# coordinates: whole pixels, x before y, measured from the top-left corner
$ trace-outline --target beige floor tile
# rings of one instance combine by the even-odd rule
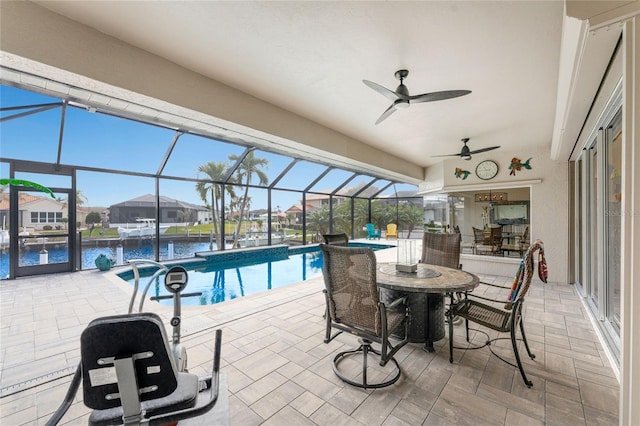
[[[331,364],[336,352],[357,346],[357,338],[345,333],[324,345],[322,278],[212,306],[185,307],[183,314],[183,342],[188,349],[190,370],[198,375],[210,371],[213,343],[209,336],[215,328],[223,328],[222,369],[228,380],[230,421],[231,425],[383,425],[569,425],[617,425],[618,383],[572,286],[534,284],[527,300],[525,323],[528,339],[536,358],[530,361],[520,343],[525,370],[535,386],[526,388],[517,369],[500,361],[486,348],[475,350],[455,349],[453,365],[448,362],[448,339],[436,342],[436,353],[426,353],[418,342],[407,345],[396,356],[403,370],[401,379],[391,387],[374,391],[350,387],[334,375]],[[96,273],[89,271],[73,274],[58,274],[55,285],[42,277],[15,280],[0,284],[0,369],[0,405],[2,424],[42,424],[62,400],[72,372],[78,360],[79,333],[90,320],[98,316],[124,312],[128,303],[126,289]],[[85,424],[89,410],[77,399],[63,420],[68,424]],[[494,343],[494,351],[513,358],[510,340]],[[168,324],[171,308],[150,303],[148,307],[161,315]],[[455,345],[466,346],[463,324],[455,327]],[[487,338],[480,333],[472,332],[472,343],[481,345]],[[510,285],[511,277],[484,276],[490,280]],[[356,361],[344,365],[359,369]],[[488,293],[500,294],[494,290],[483,290]]]

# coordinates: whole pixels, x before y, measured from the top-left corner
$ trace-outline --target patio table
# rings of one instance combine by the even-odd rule
[[[435,265],[419,263],[417,272],[411,273],[396,271],[396,263],[378,263],[377,280],[380,291],[380,299],[385,303],[389,303],[399,297],[407,295],[412,317],[409,333],[410,342],[426,343],[424,349],[429,352],[434,352],[433,342],[442,339],[445,333],[444,295],[453,293],[468,291],[478,286],[479,280],[476,275],[457,269]],[[392,334],[400,338],[404,337],[404,329],[398,329]]]

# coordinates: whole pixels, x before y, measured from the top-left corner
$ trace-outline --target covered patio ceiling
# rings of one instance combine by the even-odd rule
[[[37,1],[18,4],[5,2],[3,17],[3,65],[55,79],[51,66],[60,70],[59,81],[95,92],[90,102],[108,104],[110,108],[143,115],[153,109],[170,113],[153,119],[184,126],[184,114],[170,110],[172,94],[190,90],[195,83],[174,78],[163,81],[166,98],[154,100],[151,90],[145,92],[144,79],[160,78],[147,68],[138,70],[144,77],[126,87],[116,85],[127,79],[122,69],[128,65],[119,57],[109,57],[100,37],[119,48],[131,48],[180,67],[217,85],[212,93],[181,107],[194,108],[188,119],[205,128],[208,118],[218,124],[210,134],[233,138],[255,139],[256,145],[270,144],[276,151],[321,156],[349,157],[342,165],[371,163],[371,158],[387,155],[395,163],[389,179],[404,177],[407,182],[416,183],[424,178],[424,169],[449,157],[436,157],[460,152],[462,138],[469,138],[471,150],[498,145],[504,150],[551,148],[558,102],[565,102],[559,89],[565,3],[561,1],[300,2],[198,2]],[[392,102],[363,83],[367,79],[393,91],[399,83],[393,74],[402,68],[410,71],[405,83],[412,95],[447,90],[471,90],[469,95],[441,101],[413,104],[407,109],[399,110],[378,125],[373,124]],[[42,21],[44,29],[35,29],[25,21],[19,31],[13,21],[26,10]],[[60,37],[53,52],[48,51],[40,31],[50,31]],[[251,102],[261,102],[262,126],[246,106]],[[317,139],[345,138],[357,144],[346,148],[340,140],[324,147]],[[73,54],[86,56],[86,63],[76,63]],[[377,173],[387,165],[377,160]],[[73,95],[73,90],[61,86],[60,91]],[[47,90],[56,92],[56,85],[48,85]],[[279,120],[285,112],[289,121]],[[4,73],[5,81],[14,75]],[[23,83],[28,77],[17,76]]]

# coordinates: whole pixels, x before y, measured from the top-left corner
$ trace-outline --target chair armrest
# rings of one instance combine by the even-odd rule
[[[408,295],[407,297],[405,294],[405,296],[399,297],[400,298],[394,300],[391,304],[387,305],[385,305],[385,309],[388,309],[393,308],[397,306],[402,303],[402,304],[406,304]]]
[[[512,288],[509,286],[502,286],[495,284],[484,282],[480,281],[479,284],[482,284],[487,285],[493,287],[509,290]]]

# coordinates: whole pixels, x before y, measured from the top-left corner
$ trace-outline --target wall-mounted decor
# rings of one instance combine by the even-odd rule
[[[470,171],[459,169],[461,168],[456,168],[455,171],[455,177],[460,179],[465,180],[471,173]]]
[[[477,165],[475,172],[478,177],[483,180],[489,180],[495,177],[498,173],[499,168],[497,163],[491,160],[484,160]]]
[[[511,163],[509,169],[511,170],[510,175],[515,176],[516,172],[517,171],[521,171],[522,168],[529,170],[533,169],[532,168],[530,164],[531,157],[527,159],[523,164],[519,158],[515,157],[511,159]]]
[[[475,202],[490,202],[503,201],[507,201],[507,193],[501,192],[489,192],[485,193],[475,193]]]

